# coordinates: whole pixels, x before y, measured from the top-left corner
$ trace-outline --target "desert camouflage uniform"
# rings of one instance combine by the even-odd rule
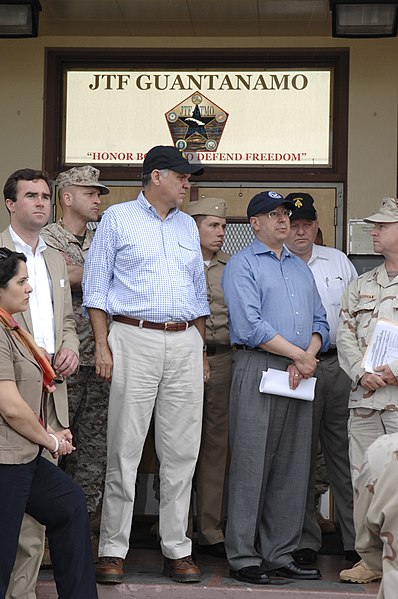
[[[383,572],[383,577],[377,599],[396,599],[398,592],[398,501],[397,495],[398,481],[398,433],[380,436],[368,449],[362,468],[356,480],[355,494],[357,495],[354,517],[357,534],[356,548],[369,569]]]
[[[67,379],[70,427],[74,436],[74,440],[77,450],[62,461],[61,467],[80,484],[86,495],[89,512],[93,513],[102,501],[103,490],[106,467],[106,437],[109,385],[96,376],[94,362],[94,342],[91,327],[88,319],[82,315],[82,290],[72,290],[72,300],[78,335],[80,340],[80,366],[79,371]],[[62,252],[75,264],[84,266],[84,262],[94,235],[92,230],[86,229],[85,238],[82,245],[74,235],[65,227],[61,219],[56,223],[48,225],[43,229],[42,234],[45,241],[49,246]]]
[[[398,386],[388,385],[371,392],[357,384],[365,372],[361,365],[363,357],[370,341],[377,319],[382,318],[398,322],[398,276],[390,281],[384,263],[369,272],[365,273],[349,284],[343,296],[341,303],[340,325],[337,334],[337,345],[340,365],[352,380],[349,402],[350,414],[348,427],[351,469],[353,484],[361,466],[367,448],[382,434],[398,432]],[[398,377],[398,359],[388,364],[394,376]]]

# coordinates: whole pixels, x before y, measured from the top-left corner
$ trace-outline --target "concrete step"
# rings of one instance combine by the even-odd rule
[[[259,595],[258,599],[376,599],[379,583],[362,585],[339,582],[338,572],[347,566],[343,556],[335,555],[331,556],[319,555],[317,565],[322,573],[322,579],[318,581],[285,581],[278,581],[278,585],[263,586],[241,583],[229,577],[228,565],[225,560],[208,556],[200,555],[198,561],[202,569],[203,575],[202,582],[195,584],[181,584],[172,582],[162,575],[162,557],[158,550],[138,549],[132,548],[127,556],[125,570],[125,582],[117,585],[98,585],[99,599],[120,599],[124,598],[145,599],[213,599],[248,599],[248,593],[254,599]],[[58,599],[51,570],[41,570],[36,592],[37,599]]]

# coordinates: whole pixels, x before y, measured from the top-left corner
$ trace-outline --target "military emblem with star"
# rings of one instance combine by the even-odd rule
[[[216,151],[219,145],[229,114],[200,93],[195,92],[165,114],[169,128],[174,144],[178,149],[196,152],[201,151]]]

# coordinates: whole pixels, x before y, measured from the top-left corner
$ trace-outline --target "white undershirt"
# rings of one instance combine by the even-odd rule
[[[51,281],[42,252],[48,247],[40,236],[36,250],[34,254],[32,248],[21,239],[9,225],[9,230],[17,252],[23,252],[27,257],[27,266],[29,279],[29,283],[33,290],[30,296],[29,305],[33,328],[33,335],[36,342],[39,346],[45,348],[47,352],[51,355],[55,354],[55,339],[54,316],[52,297],[52,286]]]

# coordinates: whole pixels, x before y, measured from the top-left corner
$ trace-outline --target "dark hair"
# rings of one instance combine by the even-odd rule
[[[197,214],[199,215],[193,215],[192,217],[195,221],[198,228],[199,228],[202,223],[207,217],[207,215],[203,215]]]
[[[5,247],[0,247],[0,288],[5,289],[12,278],[17,274],[19,262],[22,261],[26,263],[27,261],[25,254],[12,251]]]
[[[14,203],[17,199],[16,197],[17,191],[17,187],[18,181],[22,180],[26,181],[43,180],[46,182],[49,188],[50,192],[52,188],[50,180],[46,172],[32,169],[28,168],[24,168],[16,171],[9,176],[3,188],[4,200],[11,199]]]

